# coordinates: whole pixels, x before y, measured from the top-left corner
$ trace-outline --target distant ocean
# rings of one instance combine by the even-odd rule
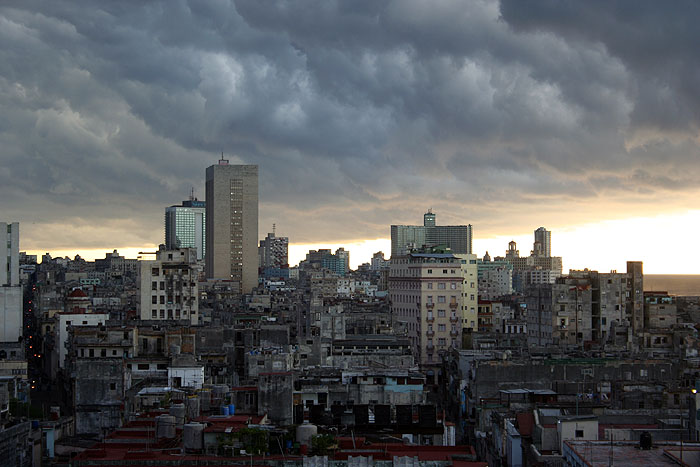
[[[670,275],[644,274],[643,278],[645,291],[667,291],[670,295],[685,296],[700,296],[700,275]]]

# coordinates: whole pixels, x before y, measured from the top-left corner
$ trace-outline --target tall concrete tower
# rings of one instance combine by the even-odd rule
[[[206,168],[206,253],[205,258],[207,278],[229,280],[239,284],[241,293],[248,293],[258,284],[258,165],[230,165],[228,161],[222,158],[217,165]]]

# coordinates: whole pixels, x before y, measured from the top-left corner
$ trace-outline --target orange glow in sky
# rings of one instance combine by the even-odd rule
[[[612,270],[624,271],[628,260],[643,261],[645,274],[700,274],[700,248],[695,247],[700,231],[700,209],[683,213],[597,222],[561,228],[544,226],[552,231],[552,255],[563,257],[564,271],[587,268],[605,272]],[[350,265],[354,270],[360,263],[369,262],[373,253],[383,251],[387,259],[390,254],[390,238],[381,238],[341,243],[290,243],[289,248],[289,263],[293,266],[299,263],[310,249],[329,248],[333,250],[342,247],[350,251]],[[515,235],[500,235],[480,238],[478,225],[474,226],[475,237],[473,244],[474,252],[481,258],[487,250],[491,257],[504,256],[509,240],[516,240],[521,256],[527,256],[532,248],[533,232],[539,225],[533,224],[530,232],[521,232]],[[48,250],[54,257],[65,256],[74,257],[76,253],[88,261],[103,257],[110,249],[84,249],[80,250]],[[157,248],[156,244],[139,247],[117,247],[120,254],[128,258],[137,258],[139,252],[154,252]],[[43,255],[47,250],[28,250],[29,254]]]

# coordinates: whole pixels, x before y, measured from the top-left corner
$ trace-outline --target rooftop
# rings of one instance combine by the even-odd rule
[[[628,466],[633,467],[644,466],[648,467],[663,466],[676,466],[680,465],[695,466],[700,465],[700,443],[674,443],[654,444],[651,450],[641,450],[636,442],[616,442],[612,444],[608,441],[571,441],[565,441],[565,455],[568,447],[575,456],[587,465],[594,466],[603,466],[614,465],[619,467]]]

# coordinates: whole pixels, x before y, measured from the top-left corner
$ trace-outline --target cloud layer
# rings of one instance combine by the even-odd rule
[[[696,207],[699,150],[700,64],[696,54],[698,4],[689,1],[670,8],[656,2],[457,1],[355,1],[309,0],[268,2],[211,0],[143,2],[18,0],[0,5],[0,195],[3,199],[3,219],[23,221],[23,249],[137,246],[162,242],[163,208],[186,198],[192,186],[203,199],[204,171],[223,151],[231,160],[260,164],[260,236],[275,222],[280,233],[299,243],[347,241],[388,236],[390,223],[417,223],[428,206],[438,213],[438,223],[473,223],[477,236],[524,232],[543,224],[551,227]]]

